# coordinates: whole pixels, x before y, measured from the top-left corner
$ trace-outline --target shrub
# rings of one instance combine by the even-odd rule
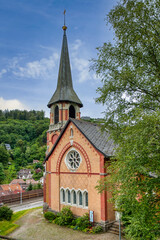
[[[74,218],[72,211],[71,212],[70,207],[63,207],[61,211],[57,217],[54,222],[55,223],[62,226],[72,225],[72,220],[73,222]]]
[[[86,212],[83,216],[76,219],[76,227],[79,227],[76,229],[83,230],[87,228],[91,227],[91,224],[89,220],[89,214],[87,213]]]
[[[44,216],[48,221],[52,221],[56,218],[56,214],[55,214],[52,212],[45,212]]]
[[[6,206],[2,206],[1,208],[0,206],[0,221],[5,220],[10,221],[13,214],[13,212],[10,208]]]
[[[92,233],[98,233],[103,232],[103,228],[100,226],[96,226],[92,228]]]

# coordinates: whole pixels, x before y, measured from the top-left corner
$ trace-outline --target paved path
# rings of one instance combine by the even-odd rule
[[[10,234],[10,236],[19,240],[119,240],[119,236],[110,233],[94,234],[88,234],[78,231],[73,230],[65,227],[62,227],[52,223],[48,223],[44,218],[42,211],[42,209],[34,209],[34,210],[30,212],[17,221],[17,223],[20,227],[16,229],[13,233]],[[120,239],[124,240],[124,237]]]
[[[41,197],[39,198],[26,201],[21,204],[20,203],[16,203],[13,205],[7,205],[15,212],[17,212],[23,210],[34,208],[43,206],[43,198]]]

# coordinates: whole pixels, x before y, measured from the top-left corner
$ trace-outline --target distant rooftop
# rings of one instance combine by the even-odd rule
[[[10,149],[11,151],[11,147],[10,144],[4,144],[6,149],[9,151]]]

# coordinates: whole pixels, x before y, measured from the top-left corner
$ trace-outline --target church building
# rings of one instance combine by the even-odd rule
[[[97,124],[84,121],[80,117],[80,109],[83,105],[73,88],[70,64],[66,32],[67,28],[64,24],[63,29],[63,38],[60,61],[57,86],[55,91],[48,104],[50,111],[50,122],[49,129],[47,132],[47,153],[45,161],[46,167],[44,189],[44,202],[51,211],[58,212],[65,206],[70,206],[72,211],[75,216],[82,216],[85,212],[93,213],[94,222],[101,224],[103,226],[110,221],[115,220],[115,213],[112,204],[106,201],[111,197],[109,192],[104,192],[100,195],[95,188],[99,181],[107,175],[105,164],[114,153],[114,143],[109,137],[109,133],[105,132],[102,133],[100,128]]]

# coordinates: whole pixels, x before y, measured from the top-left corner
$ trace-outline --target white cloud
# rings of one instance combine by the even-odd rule
[[[17,109],[22,110],[26,109],[24,110],[29,110],[27,106],[26,106],[18,100],[16,99],[6,100],[2,97],[0,97],[0,109],[2,110],[9,109],[7,110],[12,110]]]
[[[72,44],[71,49],[71,60],[73,68],[73,70],[75,70],[77,74],[76,75],[78,78],[78,82],[80,83],[84,83],[82,82],[93,80],[97,81],[95,74],[89,71],[89,67],[90,65],[88,57],[89,55],[86,48],[84,43],[79,39],[78,39]]]
[[[6,69],[2,69],[0,72],[0,78],[2,78],[2,77],[6,72],[7,74],[7,70]]]
[[[18,61],[17,63],[15,59],[15,61],[12,67],[13,67],[13,74],[19,77],[29,78],[36,79],[47,79],[51,78],[54,74],[54,68],[56,65],[59,58],[58,54],[56,53],[55,53],[48,58],[43,58],[38,61],[39,60],[35,61],[26,63],[25,67],[19,66]]]
[[[80,48],[83,44],[81,40],[79,39],[75,40],[75,41],[71,46],[71,51],[76,51],[80,49]]]
[[[81,83],[91,79],[90,73],[89,70],[89,64],[88,60],[81,58],[79,58],[75,57],[73,62],[74,64],[74,66],[79,73],[78,76],[78,81]]]

